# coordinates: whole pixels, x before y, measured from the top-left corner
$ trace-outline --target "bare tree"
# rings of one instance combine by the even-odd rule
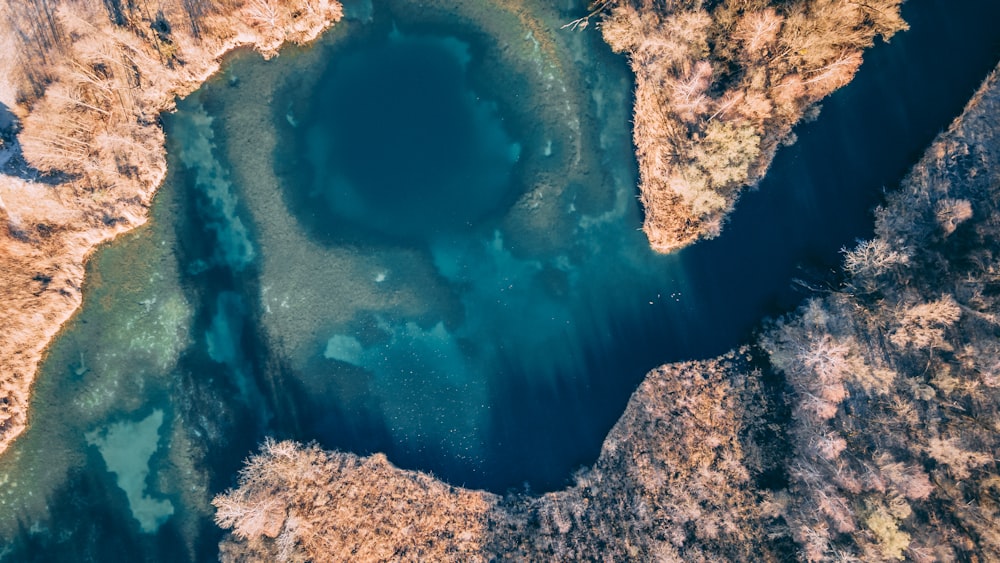
[[[733,38],[740,42],[745,55],[752,59],[758,59],[764,57],[777,41],[779,31],[784,20],[782,16],[778,15],[772,7],[762,11],[748,12],[737,23]]]
[[[36,99],[42,95],[46,87],[52,79],[51,72],[57,53],[62,51],[64,36],[55,16],[55,8],[51,0],[24,0],[26,1],[6,2],[0,14],[6,20],[9,31],[16,41],[14,53],[18,60],[17,68],[20,72],[19,96],[25,101]]]

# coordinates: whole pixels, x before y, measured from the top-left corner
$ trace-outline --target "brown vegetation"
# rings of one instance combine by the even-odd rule
[[[718,560],[767,562],[780,559],[765,530],[774,508],[767,494],[754,485],[765,468],[754,438],[764,424],[765,401],[745,350],[713,361],[666,365],[651,372],[633,395],[624,413],[606,439],[596,464],[575,475],[576,486],[536,498],[509,498],[491,528],[490,552],[491,558],[527,561],[699,561]]]
[[[696,0],[611,0],[598,5],[607,11],[600,25],[605,39],[615,51],[628,54],[636,77],[634,135],[641,176],[641,197],[645,212],[644,229],[655,251],[670,252],[703,237],[715,237],[743,187],[756,183],[763,176],[779,144],[789,136],[792,127],[814,103],[850,81],[861,62],[861,51],[872,44],[876,34],[886,39],[906,26],[899,16],[900,0],[857,2],[846,0],[795,0],[783,3],[764,0],[730,0],[711,2]]]
[[[326,452],[315,446],[302,447],[292,442],[266,441],[259,455],[250,458],[240,477],[240,488],[215,498],[217,523],[233,530],[233,540],[223,545],[221,557],[222,561],[378,561],[401,560],[424,561],[483,561],[483,539],[486,535],[486,513],[495,507],[498,496],[455,488],[424,474],[395,469],[382,454],[364,458],[336,452]]]
[[[17,176],[0,174],[0,389],[0,452],[24,429],[29,388],[45,346],[80,303],[84,259],[96,245],[144,222],[151,196],[164,177],[166,165],[158,113],[171,108],[176,97],[188,94],[217,69],[221,55],[240,45],[252,46],[270,57],[284,41],[307,42],[341,16],[340,4],[330,0],[231,0],[210,3],[197,0],[89,1],[25,0],[0,4],[0,45],[6,54],[0,61],[0,102],[20,117],[19,143],[6,143],[0,150],[22,153],[24,162]]]

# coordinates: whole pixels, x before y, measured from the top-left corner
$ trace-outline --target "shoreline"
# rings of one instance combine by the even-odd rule
[[[22,156],[36,174],[34,179],[0,174],[0,264],[5,265],[0,280],[0,324],[6,330],[0,349],[0,454],[22,433],[28,423],[31,386],[48,346],[80,306],[87,258],[100,246],[146,223],[149,204],[166,175],[165,137],[157,115],[172,109],[175,100],[192,92],[219,70],[227,53],[249,47],[271,59],[285,43],[307,44],[343,17],[340,3],[324,0],[249,3],[224,14],[201,14],[194,35],[179,23],[164,36],[152,24],[171,17],[182,22],[182,13],[130,14],[123,25],[105,19],[105,13],[80,13],[65,5],[55,9],[53,28],[62,30],[61,58],[51,70],[55,78],[31,105],[18,101],[9,87],[0,92],[1,100],[21,121],[20,141],[7,149]],[[113,67],[101,77],[93,69],[108,69],[108,52],[120,54],[132,63],[133,78]],[[52,185],[36,182],[39,171],[69,174],[72,180]],[[121,95],[122,82],[134,79],[142,85],[141,93]],[[17,83],[18,60],[0,68],[11,84]],[[63,28],[86,27],[92,35],[76,35]],[[271,8],[270,20],[262,21],[261,6]],[[167,59],[164,53],[168,41],[173,50]]]
[[[794,143],[793,126],[810,117],[819,101],[850,82],[862,62],[862,52],[873,46],[876,35],[884,41],[909,26],[900,17],[900,0],[883,0],[862,4],[800,0],[780,6],[745,9],[725,3],[709,11],[698,4],[669,11],[645,2],[641,8],[628,1],[604,2],[601,9],[608,9],[600,24],[603,37],[615,52],[627,55],[636,79],[633,133],[640,173],[639,192],[645,215],[643,229],[654,252],[670,253],[701,240],[717,237],[744,190],[757,184],[769,168],[780,145]]]

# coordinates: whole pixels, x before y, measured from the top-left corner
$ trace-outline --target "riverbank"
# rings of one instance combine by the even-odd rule
[[[186,2],[165,3],[155,15],[147,10],[44,3],[9,4],[4,15],[6,50],[19,56],[6,59],[0,69],[4,79],[0,102],[21,121],[18,141],[3,146],[9,157],[0,181],[0,324],[4,329],[0,352],[0,452],[26,428],[30,386],[48,344],[81,303],[85,261],[95,247],[145,223],[152,196],[166,174],[164,138],[158,114],[171,109],[176,98],[189,94],[218,69],[225,54],[237,48],[252,48],[271,58],[284,43],[308,43],[342,16],[340,4],[324,0],[257,0],[245,3],[221,3],[214,11]]]
[[[246,556],[314,559],[359,548],[365,538],[377,536],[396,558],[448,560],[538,559],[651,558],[654,554],[670,560],[825,560],[837,554],[868,560],[991,560],[1000,556],[1000,531],[995,522],[997,430],[994,416],[1000,406],[995,251],[1000,233],[999,154],[1000,82],[995,71],[951,127],[937,139],[876,217],[876,237],[845,253],[844,284],[767,327],[759,340],[763,353],[743,350],[712,361],[666,365],[649,374],[606,439],[597,463],[577,474],[573,487],[534,498],[512,493],[504,497],[445,485],[422,474],[393,468],[380,456],[365,458],[286,443],[268,445],[250,461],[237,489],[216,498],[219,523],[233,531],[221,547],[225,561]],[[338,514],[371,513],[344,534]],[[767,375],[771,367],[783,372],[789,387]],[[434,517],[425,517],[421,506],[434,506]]]

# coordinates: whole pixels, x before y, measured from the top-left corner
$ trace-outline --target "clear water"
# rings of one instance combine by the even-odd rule
[[[337,56],[316,86],[300,104],[307,108],[299,126],[302,132],[288,141],[294,152],[302,155],[311,175],[289,178],[284,188],[302,209],[299,219],[310,224],[313,236],[335,239],[342,230],[372,231],[398,238],[403,243],[472,228],[505,202],[510,205],[511,169],[519,157],[520,147],[508,139],[495,105],[485,101],[465,85],[466,67],[472,62],[468,46],[456,38],[421,35],[404,35],[396,31],[380,43]],[[290,124],[299,122],[286,112]]]
[[[354,20],[336,28],[314,49],[287,52],[268,64],[249,53],[235,55],[224,72],[167,118],[171,176],[156,199],[151,224],[99,252],[90,265],[84,306],[53,346],[36,385],[31,429],[0,460],[0,531],[7,560],[212,560],[219,533],[211,524],[210,495],[231,485],[242,460],[265,434],[311,441],[360,453],[383,450],[400,466],[429,470],[453,483],[502,491],[527,485],[535,492],[560,488],[575,468],[592,462],[633,389],[649,369],[664,362],[714,356],[748,340],[761,317],[792,308],[804,295],[795,280],[830,284],[840,248],[871,232],[870,210],[963,106],[1000,54],[995,22],[1000,6],[942,1],[908,2],[905,14],[914,29],[871,51],[856,81],[826,102],[819,120],[798,128],[799,143],[782,151],[759,192],[747,195],[721,237],[667,257],[651,254],[641,233],[629,132],[629,76],[623,60],[608,53],[594,33],[554,32],[577,11],[527,3],[522,12],[506,12],[481,3],[411,6],[404,2],[348,5]]]

